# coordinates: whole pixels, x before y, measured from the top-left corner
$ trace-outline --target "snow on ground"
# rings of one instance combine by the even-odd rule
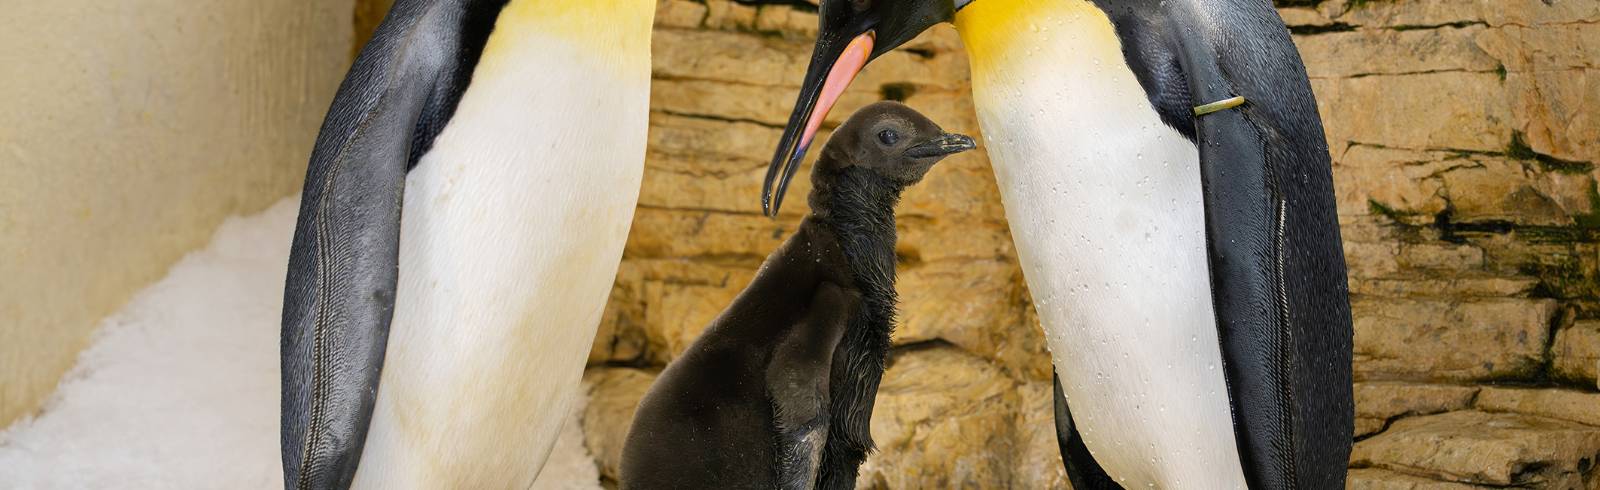
[[[23,489],[145,489],[206,488],[253,489],[282,488],[278,447],[278,330],[285,266],[299,200],[290,197],[256,216],[233,218],[224,223],[208,246],[185,257],[163,279],[135,295],[123,309],[103,320],[92,342],[38,416],[16,422],[0,434],[0,487]],[[535,489],[599,489],[597,469],[583,445],[575,415],[569,422]]]

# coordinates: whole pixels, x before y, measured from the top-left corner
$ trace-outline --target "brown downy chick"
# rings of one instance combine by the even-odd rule
[[[942,158],[976,147],[971,137],[948,133],[916,111],[896,102],[880,102],[861,109],[835,131],[813,170],[812,211],[780,248],[770,255],[750,284],[687,350],[666,368],[640,403],[624,447],[620,483],[624,489],[685,488],[853,488],[859,466],[873,447],[867,425],[889,348],[895,313],[895,206],[903,189],[917,182]]]

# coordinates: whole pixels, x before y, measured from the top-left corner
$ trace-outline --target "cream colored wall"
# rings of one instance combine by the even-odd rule
[[[0,0],[0,115],[0,427],[37,409],[87,342],[97,322],[139,288],[160,277],[175,260],[204,241],[224,217],[254,211],[297,190],[316,129],[348,62],[352,37],[353,0]]]

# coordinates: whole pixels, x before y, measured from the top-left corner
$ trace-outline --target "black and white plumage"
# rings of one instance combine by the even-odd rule
[[[841,90],[857,67],[846,45],[870,41],[870,60],[939,22],[954,21],[970,56],[974,99],[1022,265],[1052,351],[1062,394],[1058,426],[1074,483],[1171,488],[1342,488],[1352,425],[1350,316],[1328,155],[1306,74],[1286,29],[1267,0],[915,0],[822,1],[818,45],[797,106],[768,175],[781,194],[783,179],[804,149],[810,122],[827,110],[826,94]],[[1194,107],[1242,96],[1244,105],[1196,117]]]
[[[651,2],[639,0],[399,0],[354,65],[336,97],[311,158],[287,275],[282,330],[282,455],[287,488],[525,488],[534,480],[564,420],[619,262],[642,176],[648,105]]]

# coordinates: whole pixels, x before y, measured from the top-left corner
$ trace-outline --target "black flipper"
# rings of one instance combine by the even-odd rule
[[[1110,477],[1091,455],[1080,435],[1077,431],[1071,417],[1058,374],[1053,373],[1054,413],[1059,446],[1071,487],[1076,490],[1118,490],[1122,487]]]
[[[393,307],[397,277],[400,217],[405,175],[451,115],[503,1],[451,0],[443,1],[399,0],[357,60],[337,93],[312,153],[289,263],[282,320],[281,355],[282,384],[281,447],[285,488],[310,489],[348,488],[359,462],[376,395]]]
[[[1201,169],[1213,297],[1236,435],[1246,479],[1252,488],[1343,488],[1353,425],[1351,374],[1352,333],[1345,270],[1331,178],[1331,164],[1314,98],[1301,59],[1280,17],[1267,0],[1168,0],[1157,4],[1195,106],[1243,95],[1243,106],[1197,117],[1194,124]]]
[[[1092,0],[1110,16],[1123,43],[1124,55],[1164,121],[1195,142],[1199,150],[1213,296],[1236,436],[1246,480],[1254,488],[1343,488],[1353,423],[1351,364],[1352,333],[1345,270],[1331,178],[1331,164],[1314,98],[1301,59],[1280,17],[1267,0]],[[1193,107],[1243,96],[1243,106],[1195,117]]]
[[[778,488],[799,490],[815,488],[823,449],[828,438],[829,416],[829,380],[835,348],[842,338],[849,320],[861,303],[860,295],[854,295],[831,283],[825,282],[819,285],[807,311],[808,315],[776,348],[767,369],[767,384],[774,411],[774,423],[777,434],[776,462]]]

